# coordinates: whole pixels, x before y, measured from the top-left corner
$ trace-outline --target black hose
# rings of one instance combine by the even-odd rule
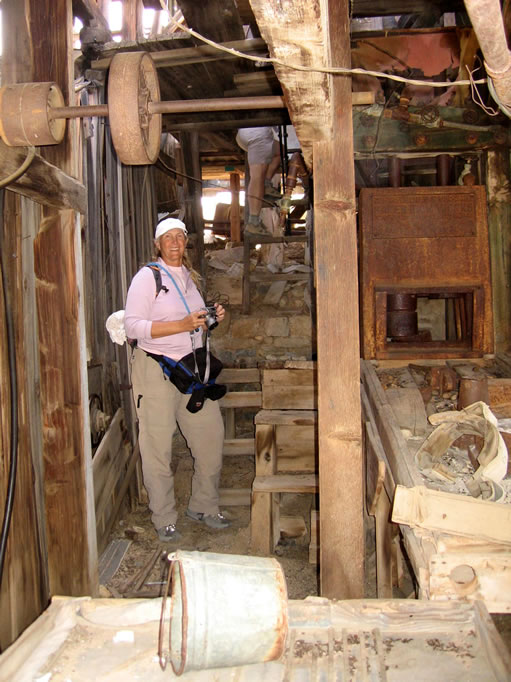
[[[4,198],[5,190],[0,189],[0,266],[4,303],[9,367],[11,416],[10,443],[10,466],[7,495],[0,539],[0,587],[2,582],[4,561],[13,508],[17,470],[18,450],[18,398],[15,349],[14,328],[10,303],[7,292],[6,270],[4,261],[5,249],[3,244],[4,236]]]

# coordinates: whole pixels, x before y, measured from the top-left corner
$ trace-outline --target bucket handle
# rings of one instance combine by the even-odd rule
[[[163,644],[164,638],[166,601],[169,595],[171,581],[174,570],[179,571],[180,582],[182,598],[182,602],[186,605],[186,587],[181,563],[173,554],[168,556],[169,562],[170,563],[167,581],[162,601],[162,607],[159,626],[158,651],[159,663],[162,670],[165,670],[169,659],[163,654]],[[179,667],[177,669],[171,659],[172,670],[176,676],[182,675],[186,662],[186,641],[188,625],[188,615],[186,607],[182,614],[182,629],[181,660]],[[169,657],[171,654],[172,633],[171,622],[174,603],[172,600],[174,589],[174,584],[172,584],[171,603],[171,610],[169,620]]]
[[[169,568],[167,580],[162,600],[162,603],[159,626],[158,647],[158,655],[160,667],[164,671],[167,665],[168,659],[163,653],[163,645],[165,622],[166,602],[169,594],[172,568],[172,557],[169,555]]]

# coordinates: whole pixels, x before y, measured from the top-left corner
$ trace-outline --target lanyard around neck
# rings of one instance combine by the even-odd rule
[[[149,266],[155,266],[168,275],[177,291],[189,315],[191,312],[187,303],[179,287],[171,273],[163,266],[157,262],[153,262],[146,264]]]
[[[187,303],[179,287],[171,273],[163,266],[157,262],[152,262],[147,264],[149,266],[155,266],[168,275],[177,291],[189,315],[191,312]],[[210,359],[209,342],[210,332],[208,329],[206,336],[206,362],[205,375],[202,382],[206,383],[209,379],[210,369]],[[200,378],[200,374],[197,362],[195,343],[195,338],[192,331],[190,334],[195,364],[195,372]]]

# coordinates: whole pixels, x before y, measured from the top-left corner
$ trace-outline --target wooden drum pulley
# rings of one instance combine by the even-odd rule
[[[189,113],[199,111],[225,111],[245,109],[284,108],[283,98],[274,96],[249,98],[225,98],[213,100],[190,100],[170,102],[161,102],[156,66],[148,52],[125,52],[116,54],[111,61],[108,78],[108,105],[65,106],[62,93],[57,83],[26,83],[7,85],[0,89],[0,136],[7,146],[41,146],[61,143],[65,133],[65,119],[93,116],[109,116],[111,132],[114,147],[121,162],[127,165],[145,165],[155,163],[159,153],[162,125],[162,113]]]
[[[148,53],[140,52],[117,53],[112,61],[108,78],[108,110],[113,143],[120,160],[126,165],[144,165],[154,163],[158,156],[160,146],[162,123],[162,114],[150,113],[149,106],[151,102],[159,102],[160,98],[159,84],[155,65]]]
[[[61,142],[65,133],[65,119],[50,119],[49,114],[50,109],[64,106],[64,99],[61,91],[57,84],[49,82],[27,83],[3,86],[0,90],[0,134],[5,143],[10,146],[37,146],[57,144]]]

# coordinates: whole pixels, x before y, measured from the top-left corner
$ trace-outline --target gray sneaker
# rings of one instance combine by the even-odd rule
[[[190,518],[196,521],[204,524],[211,528],[218,529],[224,529],[230,526],[231,522],[220,512],[216,514],[212,515],[207,515],[203,513],[194,512],[188,509],[185,514]]]
[[[171,524],[164,527],[157,529],[158,539],[163,542],[171,542],[179,540],[182,537],[180,532],[179,532],[174,524]]]

